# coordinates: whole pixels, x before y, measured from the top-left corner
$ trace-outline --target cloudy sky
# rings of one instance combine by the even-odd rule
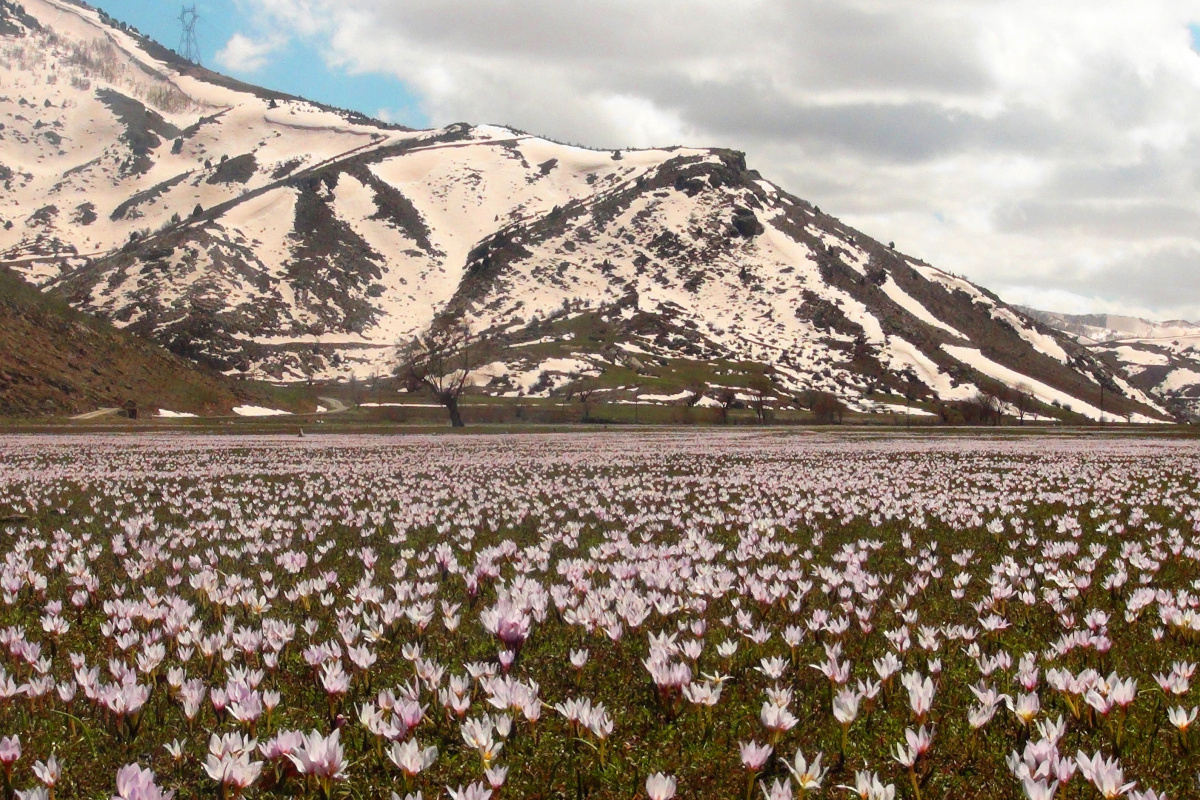
[[[482,0],[195,0],[203,19],[198,29],[205,63],[241,78],[419,127],[459,121],[501,123],[566,141],[607,148],[679,144],[726,146],[746,151],[751,165],[777,184],[903,251],[982,283],[1009,300],[1069,312],[1104,311],[1200,319],[1200,0]],[[101,6],[173,47],[179,40],[178,3],[165,0],[99,0]]]

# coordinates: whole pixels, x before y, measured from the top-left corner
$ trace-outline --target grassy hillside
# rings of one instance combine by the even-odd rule
[[[136,401],[143,414],[158,408],[202,414],[226,413],[236,404],[250,399],[255,392],[177,357],[155,345],[122,332],[36,290],[6,268],[0,267],[0,416],[42,416],[81,413],[107,407],[123,406],[129,399]]]

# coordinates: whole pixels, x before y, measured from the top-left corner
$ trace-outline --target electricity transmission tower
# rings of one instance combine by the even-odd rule
[[[182,29],[181,37],[178,52],[183,58],[200,66],[201,58],[194,27],[199,20],[199,16],[196,10],[196,5],[182,7],[179,19]]]

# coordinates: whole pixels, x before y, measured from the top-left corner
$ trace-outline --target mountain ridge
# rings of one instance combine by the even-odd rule
[[[1107,314],[1069,315],[1023,308],[1030,316],[1074,337],[1130,384],[1149,396],[1157,399],[1179,419],[1200,419],[1200,325],[1183,320],[1152,321],[1134,317]]]
[[[77,1],[27,0],[19,15],[12,4],[0,6],[10,93],[0,100],[9,127],[1,132],[0,259],[39,287],[187,357],[233,374],[287,381],[349,378],[387,372],[396,345],[444,315],[462,316],[499,346],[499,356],[479,373],[482,392],[514,396],[558,392],[583,377],[648,363],[725,363],[726,379],[708,367],[708,385],[766,372],[781,399],[813,392],[835,393],[857,411],[887,407],[908,392],[932,402],[965,402],[977,394],[1027,386],[1046,413],[1162,421],[1168,411],[1085,347],[1003,303],[990,292],[875,241],[762,178],[738,151],[687,147],[605,151],[558,144],[511,128],[457,124],[424,132],[372,123],[360,117],[222,78],[110,24],[102,14]],[[590,333],[551,343],[536,333],[549,321],[589,319]]]
[[[1166,338],[1200,334],[1200,324],[1184,320],[1150,320],[1134,316],[1102,313],[1096,314],[1070,314],[1041,310],[1023,306],[1016,306],[1023,313],[1047,325],[1076,337],[1085,344],[1102,343],[1126,339],[1143,339]]]

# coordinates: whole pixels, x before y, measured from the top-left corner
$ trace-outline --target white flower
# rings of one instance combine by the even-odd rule
[[[1189,713],[1184,707],[1173,707],[1168,710],[1168,715],[1170,722],[1182,732],[1186,731],[1190,725],[1194,722],[1200,709],[1193,707]]]
[[[675,777],[660,773],[655,773],[646,779],[645,786],[649,800],[671,800],[675,795],[677,786]]]
[[[786,767],[796,780],[801,790],[807,791],[821,787],[826,771],[821,768],[822,753],[818,753],[810,766],[800,751],[796,751],[793,765],[785,762]]]
[[[794,795],[790,783],[790,779],[785,778],[782,783],[777,779],[775,779],[769,791],[764,781],[760,781],[759,785],[765,800],[794,800]]]
[[[438,754],[438,749],[434,745],[422,750],[415,738],[402,743],[398,742],[393,743],[388,753],[389,760],[396,766],[410,776],[414,776],[427,769],[436,761]]]

